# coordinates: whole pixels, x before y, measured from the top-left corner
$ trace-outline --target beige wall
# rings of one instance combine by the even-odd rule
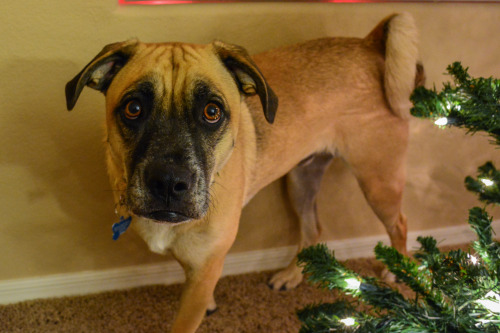
[[[166,258],[149,253],[144,243],[132,232],[125,233],[117,243],[111,240],[111,224],[116,220],[104,166],[101,143],[103,115],[103,97],[94,91],[85,90],[74,112],[66,112],[63,92],[64,84],[107,43],[137,37],[145,41],[176,40],[203,43],[218,38],[246,46],[252,52],[325,35],[363,36],[382,18],[395,11],[408,11],[414,14],[421,33],[421,51],[428,75],[428,85],[441,85],[446,65],[458,59],[471,68],[472,75],[500,76],[500,6],[493,4],[271,4],[191,5],[148,7],[119,7],[116,0],[46,0],[42,1],[1,1],[0,6],[0,213],[0,280],[86,270],[94,270],[160,261]],[[467,137],[459,130],[438,130],[425,121],[413,120],[408,184],[404,204],[411,231],[465,224],[466,210],[475,203],[475,198],[463,189],[463,176],[475,172],[476,166],[490,158],[500,162],[499,155],[482,136]],[[384,233],[383,228],[368,208],[347,168],[339,161],[332,166],[325,179],[319,199],[319,211],[326,230],[324,239],[341,239]],[[240,232],[233,251],[243,251],[292,244],[297,236],[295,219],[283,198],[283,184],[277,181],[255,198],[244,211]]]

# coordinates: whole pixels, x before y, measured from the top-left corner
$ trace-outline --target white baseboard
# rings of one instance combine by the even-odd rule
[[[0,305],[33,299],[87,294],[113,290],[117,290],[155,284],[172,284],[184,281],[184,274],[180,265],[173,261],[169,262],[143,265],[98,271],[89,271],[20,279],[0,281]],[[227,256],[224,267],[223,276],[278,269],[286,266],[295,255],[296,247],[290,246],[239,253],[231,253]],[[388,244],[389,240],[387,235],[365,237],[327,242],[328,247],[335,250],[336,257],[340,260],[367,257],[373,257],[373,250],[378,241]],[[440,246],[459,244],[476,240],[476,236],[467,224],[462,226],[436,229],[408,233],[408,250],[419,248],[419,244],[415,239],[419,236],[433,236],[438,242]],[[500,234],[500,221],[494,221],[492,225],[495,232]]]

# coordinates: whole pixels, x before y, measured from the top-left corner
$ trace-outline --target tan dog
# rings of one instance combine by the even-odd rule
[[[213,292],[222,270],[224,259],[235,238],[242,207],[261,189],[286,173],[291,202],[301,221],[301,241],[298,249],[316,243],[320,230],[315,209],[315,199],[323,173],[334,156],[340,156],[348,162],[369,203],[386,228],[392,243],[399,250],[406,253],[406,219],[400,210],[405,177],[405,157],[407,148],[409,96],[421,72],[417,71],[416,30],[411,16],[404,14],[386,18],[365,38],[325,38],[267,52],[251,58],[243,48],[218,41],[203,46],[177,43],[152,44],[130,41],[108,45],[66,86],[67,107],[71,111],[85,85],[106,94],[106,142],[108,167],[118,209],[122,215],[133,215],[134,225],[154,252],[164,253],[170,250],[185,270],[186,282],[179,311],[172,328],[172,332],[195,332],[207,311],[216,310]],[[302,280],[301,271],[293,262],[270,282],[275,289],[294,287]]]

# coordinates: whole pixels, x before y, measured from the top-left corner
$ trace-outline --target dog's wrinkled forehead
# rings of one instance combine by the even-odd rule
[[[107,91],[107,99],[108,109],[116,106],[125,95],[145,81],[151,82],[156,96],[160,96],[164,103],[170,103],[180,106],[184,103],[188,94],[201,89],[200,85],[204,85],[223,94],[237,94],[237,88],[231,76],[211,50],[206,46],[176,43],[166,44],[148,44],[140,43],[135,53],[124,68],[119,72]],[[229,91],[224,91],[229,87],[234,88]]]

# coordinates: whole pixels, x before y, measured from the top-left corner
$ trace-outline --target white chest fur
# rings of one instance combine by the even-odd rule
[[[134,229],[138,232],[148,245],[151,251],[155,253],[162,254],[166,254],[169,249],[176,238],[176,226],[171,224],[165,224],[157,223],[147,219],[135,217],[133,223]]]

